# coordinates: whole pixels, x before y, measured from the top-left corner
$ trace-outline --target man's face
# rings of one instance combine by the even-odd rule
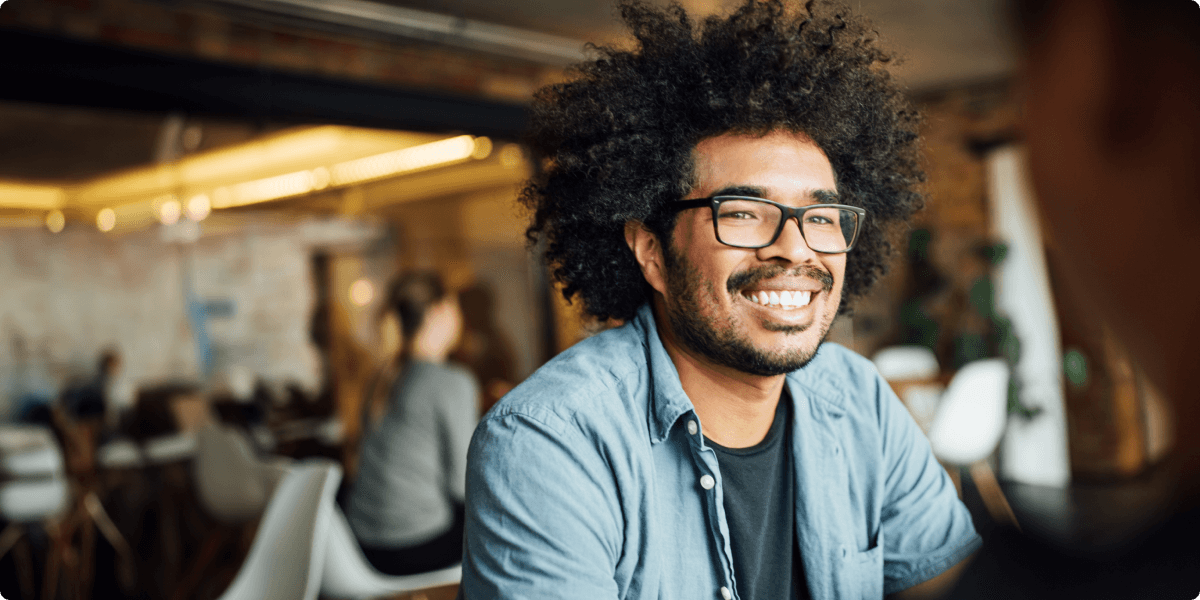
[[[779,375],[799,368],[811,360],[839,309],[847,255],[815,253],[804,241],[795,218],[788,221],[774,244],[757,250],[726,246],[716,239],[711,210],[706,207],[681,211],[664,258],[666,281],[664,307],[672,331],[680,344],[703,360],[754,375]],[[828,202],[837,189],[833,170],[823,151],[804,135],[775,132],[762,137],[729,134],[703,140],[694,151],[697,185],[688,198],[728,195],[756,196],[793,207]],[[771,301],[786,292],[800,301]]]

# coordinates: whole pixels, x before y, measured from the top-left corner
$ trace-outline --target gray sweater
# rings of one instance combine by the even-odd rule
[[[477,421],[478,386],[471,374],[462,367],[412,360],[389,392],[387,412],[377,426],[365,434],[362,441],[358,473],[347,508],[347,518],[360,543],[367,546],[389,548],[411,547],[433,539],[450,529],[453,522],[453,502],[464,502],[465,472],[468,446]]]

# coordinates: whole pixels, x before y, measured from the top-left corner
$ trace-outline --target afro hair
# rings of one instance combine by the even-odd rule
[[[545,257],[566,299],[580,298],[586,312],[598,319],[628,319],[653,295],[624,239],[625,222],[641,221],[668,244],[675,217],[668,205],[687,196],[693,181],[693,151],[698,141],[727,133],[761,135],[779,129],[808,135],[825,153],[834,168],[841,202],[865,208],[868,215],[856,246],[848,257],[842,308],[866,292],[886,269],[892,231],[923,206],[918,130],[921,120],[885,67],[892,57],[877,46],[877,35],[868,22],[837,3],[810,1],[800,10],[777,0],[748,0],[728,17],[708,17],[698,27],[678,4],[659,10],[636,0],[624,0],[619,11],[638,42],[634,51],[596,47],[597,57],[574,67],[569,81],[541,89],[535,97],[527,143],[544,168],[526,186],[520,199],[534,214],[527,234],[533,244],[544,240]]]

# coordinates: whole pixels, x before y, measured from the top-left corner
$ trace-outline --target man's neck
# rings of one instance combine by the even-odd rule
[[[773,422],[787,375],[762,376],[745,373],[721,364],[717,364],[680,344],[663,316],[655,306],[654,316],[660,338],[679,375],[682,388],[692,402],[704,428],[704,435],[713,442],[728,448],[743,448],[753,446],[765,438]]]

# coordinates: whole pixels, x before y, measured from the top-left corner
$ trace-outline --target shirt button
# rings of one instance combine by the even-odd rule
[[[706,490],[711,490],[715,485],[715,479],[711,475],[705,474],[700,479],[700,486]]]
[[[731,600],[732,594],[728,587],[722,586],[720,590],[721,597],[725,600]]]
[[[694,435],[698,433],[698,423],[694,420],[690,420],[687,424],[687,429],[690,435]]]

